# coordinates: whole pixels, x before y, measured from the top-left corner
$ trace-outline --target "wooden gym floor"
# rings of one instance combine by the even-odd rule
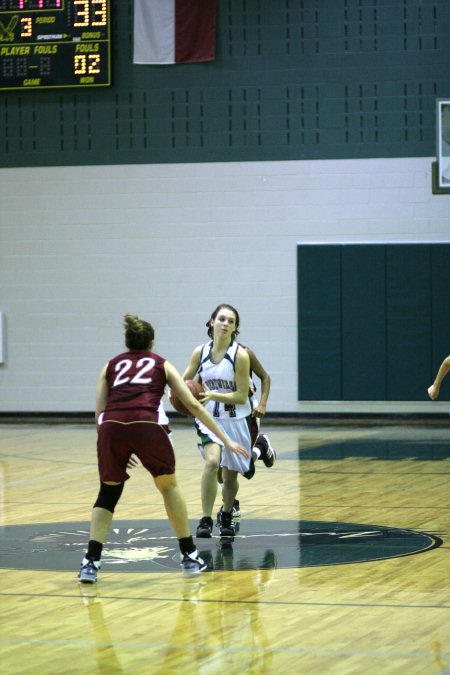
[[[95,449],[95,427],[87,424],[4,424],[0,426],[0,540],[1,594],[0,673],[40,675],[80,673],[128,674],[303,673],[307,674],[450,673],[449,494],[450,428],[443,424],[336,424],[263,425],[279,455],[271,470],[258,461],[256,476],[250,481],[240,480],[241,524],[235,540],[227,545],[217,537],[197,542],[211,569],[194,579],[182,578],[175,544],[159,495],[142,467],[134,469],[117,509],[96,587],[80,587],[75,576],[86,545],[91,506],[98,490]],[[192,427],[178,424],[174,426],[178,479],[187,501],[193,532],[200,513],[200,478],[202,465]]]

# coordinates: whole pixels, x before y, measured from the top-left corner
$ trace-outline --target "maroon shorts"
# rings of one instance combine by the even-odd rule
[[[142,418],[137,411],[114,411],[103,415],[102,420],[98,427],[97,453],[98,457],[99,474],[101,482],[125,482],[129,477],[126,468],[131,454],[135,454],[153,477],[175,473],[175,457],[172,445],[167,433],[162,426],[151,420]]]

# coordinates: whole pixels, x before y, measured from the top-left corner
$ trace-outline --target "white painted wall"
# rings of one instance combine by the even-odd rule
[[[431,195],[431,158],[394,159],[111,166],[0,169],[0,309],[6,316],[5,363],[0,364],[0,412],[80,412],[93,410],[96,379],[103,364],[122,349],[122,315],[132,311],[152,322],[156,330],[155,349],[183,370],[193,348],[206,338],[205,322],[216,305],[224,301],[236,306],[241,314],[241,340],[252,346],[272,377],[270,412],[350,411],[391,412],[408,410],[422,412],[447,410],[447,402],[399,403],[297,402],[296,246],[298,242],[337,242],[450,241],[450,196]]]

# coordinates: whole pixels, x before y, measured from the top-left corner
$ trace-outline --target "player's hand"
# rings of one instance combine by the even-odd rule
[[[140,463],[136,455],[132,454],[129,459],[127,465],[127,469],[132,469],[140,465],[138,464]]]
[[[203,406],[211,400],[213,400],[212,396],[212,392],[208,390],[205,390],[199,397],[199,401]]]
[[[433,400],[437,399],[439,395],[439,388],[434,385],[434,384],[430,386],[427,391],[430,399]]]
[[[266,409],[265,405],[258,404],[258,405],[254,407],[252,413],[252,417],[263,418],[266,413]]]
[[[236,454],[240,455],[246,458],[250,457],[249,456],[249,453],[241,446],[237,443],[232,441],[230,441],[228,445],[227,444],[228,449]]]

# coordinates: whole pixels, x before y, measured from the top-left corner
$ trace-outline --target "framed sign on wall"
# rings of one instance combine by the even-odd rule
[[[437,147],[438,181],[438,188],[448,188],[450,191],[450,99],[437,99],[437,117],[436,121],[437,139],[436,143]]]

